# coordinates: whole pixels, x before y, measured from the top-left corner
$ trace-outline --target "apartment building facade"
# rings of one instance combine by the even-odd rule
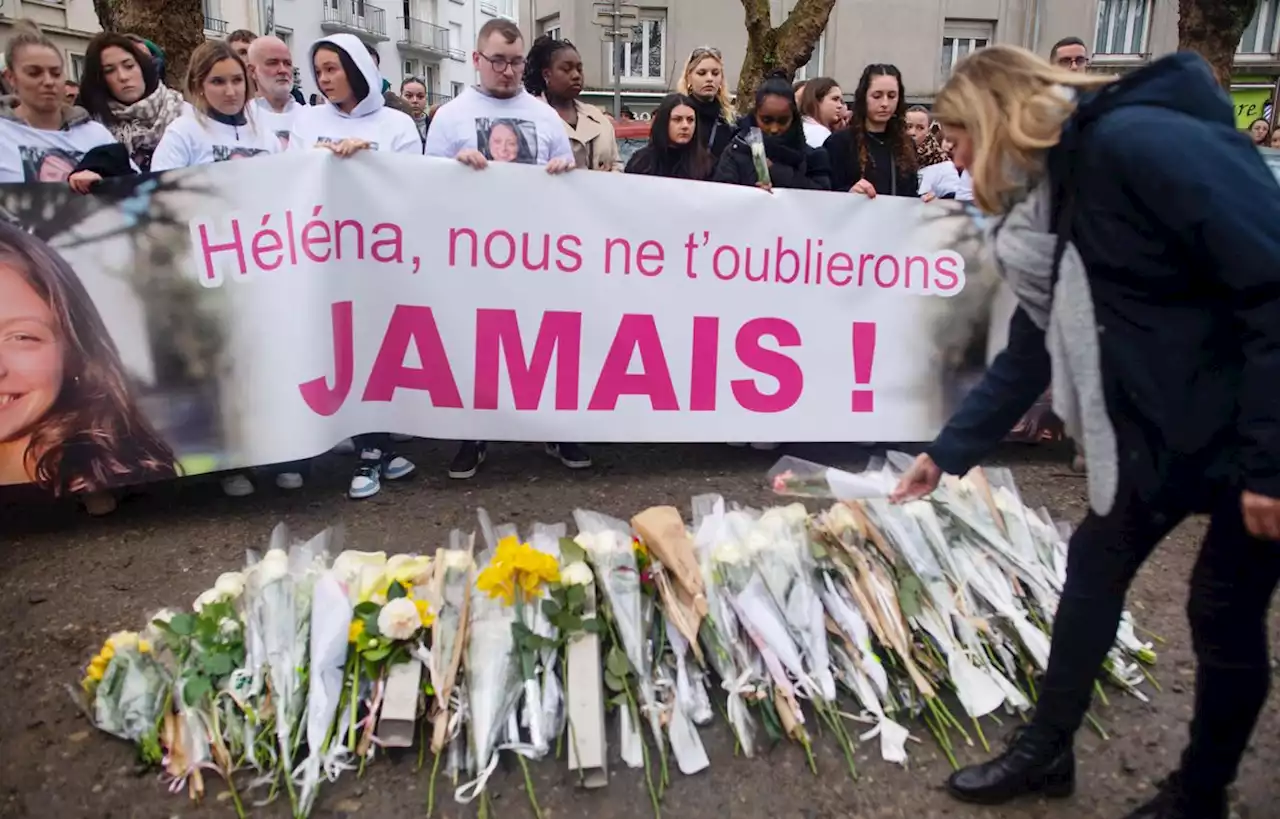
[[[845,92],[851,93],[865,64],[889,62],[901,68],[910,101],[928,103],[946,80],[952,67],[969,52],[997,42],[1018,44],[1043,54],[1060,38],[1076,35],[1089,44],[1097,70],[1124,71],[1177,49],[1178,0],[837,0],[827,27],[809,63],[799,77],[833,76],[842,82]],[[585,95],[607,108],[611,102],[615,72],[621,75],[625,103],[638,112],[648,111],[675,85],[687,55],[697,46],[716,45],[726,56],[729,86],[735,89],[746,41],[741,0],[628,0],[638,14],[629,22],[631,41],[617,46],[605,42],[596,15],[602,0],[521,0],[520,18],[529,38],[548,33],[574,41],[582,54],[587,75]],[[1242,118],[1251,105],[1260,111],[1280,74],[1280,0],[1262,0],[1257,14],[1242,38],[1237,66],[1237,109]],[[796,0],[772,0],[775,25],[784,18]]]
[[[296,65],[305,67],[309,45],[326,34],[352,33],[377,50],[382,74],[397,90],[402,80],[411,76],[425,82],[430,103],[449,101],[474,81],[475,73],[471,60],[476,34],[484,23],[496,17],[517,18],[517,0],[378,0],[378,4],[367,0],[265,0],[271,4],[274,33],[289,43]],[[305,96],[317,92],[307,71],[299,71]]]

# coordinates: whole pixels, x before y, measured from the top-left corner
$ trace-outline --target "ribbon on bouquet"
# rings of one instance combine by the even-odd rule
[[[511,751],[530,759],[536,759],[537,748],[528,743],[506,743],[496,747],[484,769],[479,772],[475,779],[460,786],[455,791],[455,801],[461,804],[468,804],[483,793],[489,779],[496,770],[498,764],[501,750]]]
[[[754,696],[758,693],[758,689],[751,681],[754,671],[748,668],[734,680],[722,680],[721,687],[727,694],[727,713],[728,719],[746,756],[752,758],[754,750],[754,742],[751,732],[751,716],[745,697]]]

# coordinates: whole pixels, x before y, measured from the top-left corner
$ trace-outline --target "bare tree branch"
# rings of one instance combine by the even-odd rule
[[[739,110],[744,112],[750,109],[756,89],[765,76],[780,69],[793,78],[796,70],[809,62],[818,41],[827,25],[835,0],[799,0],[783,23],[776,28],[772,27],[768,0],[742,0],[746,13],[747,46],[737,90]]]

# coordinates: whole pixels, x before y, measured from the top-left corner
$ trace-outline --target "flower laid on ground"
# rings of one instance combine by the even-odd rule
[[[653,507],[628,522],[577,509],[578,535],[568,540],[564,524],[535,524],[525,542],[514,525],[494,527],[483,512],[479,524],[487,549],[474,559],[475,536],[455,531],[435,557],[338,550],[332,531],[299,545],[278,529],[261,559],[219,577],[188,612],[159,611],[141,632],[117,632],[104,641],[84,667],[79,693],[95,726],[132,743],[145,763],[164,768],[172,789],[201,796],[209,770],[225,778],[237,809],[241,786],[266,803],[287,793],[296,818],[310,814],[323,785],[373,760],[380,744],[412,741],[404,729],[418,707],[420,765],[429,747],[435,758],[427,791],[430,814],[440,767],[455,784],[455,799],[489,808],[487,789],[501,752],[515,751],[535,816],[541,816],[527,764],[604,727],[570,724],[564,707],[586,694],[565,689],[567,646],[599,650],[600,673],[575,674],[616,707],[623,763],[643,768],[655,815],[668,785],[667,754],[686,775],[709,766],[698,731],[721,706],[740,750],[757,754],[763,741],[795,740],[818,773],[811,726],[826,726],[853,768],[849,720],[867,723],[861,741],[877,740],[882,758],[905,765],[912,726],[924,726],[953,764],[958,741],[987,743],[983,727],[1030,709],[1065,578],[1066,534],[1044,511],[1027,508],[1006,472],[988,469],[945,482],[929,499],[898,507],[870,494],[908,464],[891,454],[888,464],[857,475],[816,465],[788,467],[814,480],[781,480],[777,487],[838,501],[814,516],[797,504],[760,510],[729,506],[717,495],[694,498],[692,531],[674,507]],[[1108,681],[1140,698],[1155,649],[1126,612],[1105,667]],[[388,734],[374,736],[385,698],[387,705]],[[428,668],[420,683],[406,684],[419,660]]]

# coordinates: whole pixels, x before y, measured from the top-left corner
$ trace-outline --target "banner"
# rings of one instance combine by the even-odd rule
[[[479,173],[449,161],[369,154],[345,160],[314,151],[119,181],[95,196],[78,197],[63,185],[4,186],[0,202],[8,221],[0,245],[0,484],[33,480],[52,489],[76,489],[309,458],[360,432],[396,432],[437,439],[618,442],[929,440],[983,364],[991,275],[977,270],[978,228],[958,205],[829,193],[778,191],[599,173],[551,177],[535,167],[492,167]]]

